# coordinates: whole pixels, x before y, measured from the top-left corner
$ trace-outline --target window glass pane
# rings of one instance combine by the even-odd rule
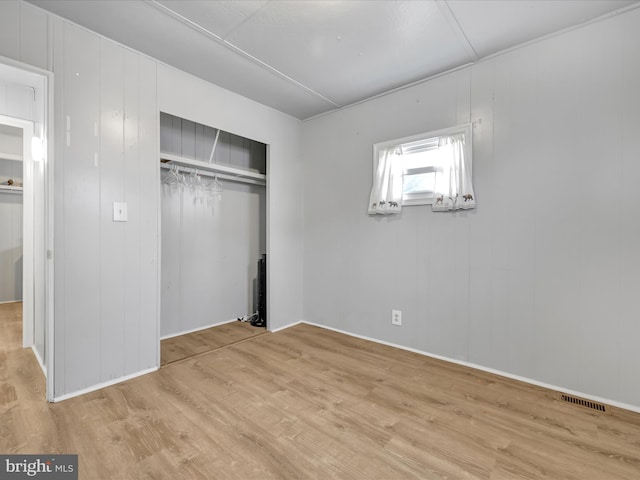
[[[432,192],[434,188],[435,176],[434,172],[411,175],[405,175],[403,183],[403,193],[413,193]]]

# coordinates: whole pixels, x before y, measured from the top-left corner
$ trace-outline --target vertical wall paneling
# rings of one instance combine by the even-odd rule
[[[0,1],[0,55],[15,59],[20,59],[20,2],[17,0]]]
[[[126,174],[123,149],[124,133],[124,49],[107,40],[101,39],[100,44],[100,150],[99,161],[100,183],[100,279],[101,297],[100,301],[101,381],[107,381],[124,375],[125,349],[125,269],[126,265],[125,234],[128,222],[114,222],[113,217],[113,203],[125,201],[125,182]]]
[[[196,137],[196,127],[195,123],[184,119],[181,123],[181,137],[182,141],[181,144],[182,146],[181,151],[183,156],[190,158],[196,158],[196,145],[195,141]]]
[[[640,342],[640,304],[637,300],[637,295],[640,290],[640,251],[637,247],[640,243],[640,222],[628,221],[628,216],[621,241],[620,248],[625,254],[621,270],[621,304],[625,307],[619,311],[618,327],[616,335],[619,342],[618,349],[618,358],[620,381],[620,397],[629,398],[634,405],[640,405],[640,382],[628,381],[637,375],[637,353]],[[637,27],[638,17],[630,16],[624,19],[625,48],[621,51],[624,75],[622,95],[624,102],[622,112],[622,162],[621,167],[622,187],[620,201],[622,206],[634,206],[640,204],[640,190],[637,186],[637,180],[640,176],[640,137],[637,133],[640,129],[640,92],[636,87],[640,82],[640,63],[636,61],[640,47],[640,31]]]
[[[581,209],[575,215],[580,225],[581,258],[578,271],[581,289],[581,299],[578,313],[580,321],[578,385],[580,390],[613,392],[618,396],[619,375],[618,354],[620,330],[619,323],[624,312],[620,298],[622,264],[627,259],[621,255],[622,237],[625,233],[626,212],[616,206],[621,205],[622,179],[623,115],[625,75],[624,54],[625,36],[620,34],[622,19],[612,22],[602,22],[590,28],[590,35],[585,35],[582,43],[581,108],[581,166],[578,176],[578,187],[571,190],[585,198],[595,191],[600,192],[600,201],[595,201],[589,210]],[[602,328],[606,318],[607,328]]]
[[[540,147],[548,142],[535,140],[546,133],[542,130],[547,122],[544,118],[546,95],[538,93],[540,59],[545,55],[540,50],[540,46],[535,46],[530,55],[508,55],[496,70],[495,88],[500,90],[501,96],[509,101],[493,106],[494,156],[501,155],[501,161],[495,163],[487,183],[490,194],[496,193],[490,182],[499,181],[504,184],[504,189],[498,192],[512,201],[504,202],[500,194],[490,197],[498,204],[504,204],[508,207],[495,218],[495,225],[500,225],[503,220],[500,215],[506,215],[510,220],[508,228],[499,232],[502,242],[498,243],[498,249],[505,249],[505,281],[504,309],[499,329],[505,333],[502,354],[502,364],[510,364],[524,375],[533,375],[534,369],[533,363],[536,333],[540,331],[533,328],[534,288],[536,262],[534,262],[536,230],[535,211],[536,202],[544,203],[548,200],[539,194],[535,181],[518,182],[510,179],[524,178],[544,181],[546,174],[541,164],[548,161],[553,156],[542,154]]]
[[[34,346],[37,354],[44,365],[46,361],[45,342],[45,262],[45,223],[48,217],[45,211],[45,183],[43,162],[32,162],[28,156],[24,166],[23,217],[28,222],[23,225],[24,229],[22,263],[25,274],[23,282],[24,291],[23,320],[25,333],[24,340],[25,346]],[[0,109],[4,115],[34,121],[33,128],[29,122],[25,130],[41,136],[44,131],[46,119],[45,90],[48,86],[44,77],[29,66],[22,68],[21,64],[16,63],[16,68],[10,66],[3,66],[3,77],[5,71],[9,81],[5,84],[0,81]],[[20,62],[38,66],[45,64],[49,51],[47,43],[49,34],[47,14],[32,6],[28,6],[21,2],[15,2],[19,8],[4,12],[9,17],[1,19],[19,26],[19,33],[15,38],[19,53],[12,56]],[[27,145],[31,145],[31,138],[26,138]],[[4,2],[2,8],[14,2]],[[29,333],[33,329],[33,336]]]
[[[194,142],[196,146],[196,150],[194,154],[194,159],[202,161],[208,161],[208,158],[205,159],[205,146],[203,141],[204,139],[205,126],[200,124],[194,124],[194,136],[195,134]]]
[[[140,67],[137,54],[124,50],[123,55],[123,141],[122,186],[123,190],[121,200],[127,203],[129,221],[123,224],[123,282],[123,308],[122,317],[124,325],[123,336],[124,349],[123,362],[123,374],[131,374],[139,368],[141,357],[140,352],[141,334],[153,336],[155,330],[141,331],[140,325],[141,297],[140,279],[143,261],[140,255],[141,231],[142,182],[141,177],[141,161],[139,136],[140,110]]]
[[[133,185],[138,185],[139,205],[139,236],[137,241],[138,261],[140,266],[139,277],[129,277],[128,283],[139,282],[140,295],[136,305],[139,309],[138,325],[139,337],[138,349],[139,359],[137,371],[159,366],[159,262],[158,253],[160,237],[159,212],[161,207],[158,192],[158,185],[160,181],[160,174],[158,166],[159,150],[158,127],[157,62],[130,52],[129,57],[136,56],[139,70],[139,82],[130,88],[137,88],[138,96],[138,121],[137,125],[139,178],[132,178]],[[130,242],[135,238],[135,230],[127,237]],[[136,192],[128,188],[127,194]],[[130,127],[135,131],[135,125]]]
[[[178,301],[180,305],[179,318],[181,330],[190,330],[187,326],[196,318],[201,326],[204,319],[198,319],[198,313],[199,293],[197,289],[201,282],[202,253],[196,250],[196,241],[199,231],[201,216],[194,197],[188,189],[182,193],[172,194],[170,199],[179,201],[181,209],[178,221],[179,229],[170,223],[166,225],[168,229],[176,231],[179,237],[178,242],[180,246],[179,267],[179,297]],[[183,136],[182,151],[193,152],[193,148],[184,142],[185,138]],[[190,130],[183,128],[182,133]],[[165,226],[163,222],[162,229],[164,230]]]
[[[170,191],[168,186],[163,186],[161,191],[162,199],[161,209],[162,215],[161,226],[163,234],[161,240],[161,280],[162,284],[161,291],[161,335],[165,336],[170,332],[180,332],[186,330],[181,327],[181,308],[180,304],[181,294],[181,281],[180,258],[176,253],[181,251],[180,235],[176,234],[182,230],[182,223],[178,221],[176,230],[171,230],[174,234],[168,235],[164,232],[169,232],[169,227],[175,219],[182,219],[182,202],[181,197],[173,201],[169,201],[178,194]],[[214,297],[215,292],[211,292]]]
[[[55,332],[54,397],[59,398],[119,376],[158,366],[159,264],[157,257],[159,237],[158,101],[185,118],[269,143],[274,161],[273,178],[279,179],[270,200],[275,224],[269,234],[273,255],[269,275],[273,283],[269,295],[276,300],[270,308],[273,329],[301,320],[302,313],[302,231],[299,140],[300,122],[249,100],[165,66],[160,69],[155,61],[125,49],[123,89],[124,100],[118,101],[112,90],[115,86],[105,70],[100,47],[109,41],[23,2],[8,0],[0,2],[0,54],[54,70],[54,123],[55,143],[54,194]],[[120,139],[112,138],[124,147],[124,169],[119,175],[106,164],[112,145],[104,128],[105,113],[100,107],[107,103],[123,103],[124,124]],[[117,249],[111,249],[103,243],[115,231],[106,219],[105,203],[116,201],[107,197],[119,189],[130,204],[129,219]],[[124,300],[105,306],[106,298],[115,298],[113,287],[116,275],[125,283]],[[123,336],[101,338],[101,329],[108,325],[107,318],[113,320]],[[138,125],[127,116],[138,95]],[[109,257],[126,264],[119,269],[105,266]],[[124,371],[118,372],[123,363],[112,362],[111,355],[121,355],[124,349]],[[263,191],[259,200],[249,194],[251,205],[267,201]],[[203,144],[195,156],[210,154],[210,147]],[[138,66],[139,81],[129,74],[136,62]],[[262,229],[266,229],[265,215],[258,218]],[[131,263],[134,251],[138,251],[138,261]],[[259,249],[264,250],[267,239],[262,239]],[[208,140],[209,132],[204,128],[202,134]],[[110,92],[102,91],[104,81]],[[0,92],[0,102],[8,98]]]
[[[65,90],[64,61],[64,23],[60,18],[54,17],[50,19],[51,31],[51,52],[52,68],[55,73],[54,90],[53,133],[54,137],[53,194],[54,210],[53,214],[54,226],[53,248],[54,256],[54,310],[53,349],[54,361],[53,392],[47,392],[51,398],[65,393],[66,375],[64,366],[66,342],[65,328],[66,306],[65,283],[66,273],[66,256],[65,247],[66,233],[65,222],[60,220],[64,217],[65,192],[65,156],[68,148],[66,144],[68,129],[63,106]]]
[[[299,320],[302,312],[301,277],[301,196],[299,158],[299,121],[179,72],[168,73],[168,66],[159,71],[156,62],[20,1],[0,1],[0,54],[54,71],[55,166],[54,170],[55,354],[54,396],[58,398],[118,377],[158,366],[159,264],[157,256],[159,239],[158,80],[163,84],[162,101],[176,111],[186,110],[184,117],[210,125],[219,125],[242,136],[270,142],[275,162],[274,177],[281,180],[270,201],[277,210],[270,240],[274,253],[269,276],[275,281],[270,293],[276,299],[272,327],[277,328]],[[247,255],[244,249],[266,251],[266,237],[248,245],[235,243],[232,236],[219,245],[228,249],[218,268]],[[248,199],[237,206],[252,211],[267,202],[264,188],[257,194],[252,187],[227,186],[224,193]],[[192,154],[208,161],[214,130],[208,127],[194,130],[197,148]],[[258,160],[258,167],[253,166],[253,146],[242,142],[233,145],[243,164],[262,171],[266,169],[266,159]],[[110,221],[112,205],[116,198],[129,204],[129,221],[123,226]],[[220,208],[230,227],[243,236],[249,231],[233,215],[233,209]],[[228,297],[249,306],[253,295],[242,289]],[[209,232],[218,228],[214,223],[199,225],[198,241],[205,243]],[[230,135],[226,144],[222,143],[223,162],[233,162]],[[266,214],[262,209],[255,223],[266,231]],[[205,276],[199,292],[211,299]],[[230,279],[224,288],[237,288],[236,280]],[[119,134],[111,128],[118,114]],[[254,267],[256,258],[246,265],[244,274]],[[187,96],[174,104],[179,93]]]
[[[579,358],[579,336],[581,320],[578,311],[581,300],[581,284],[574,278],[581,265],[582,223],[575,219],[581,214],[575,199],[582,196],[574,162],[564,160],[582,156],[581,92],[583,56],[580,52],[585,32],[577,31],[572,34],[557,38],[557,42],[540,44],[536,49],[536,70],[528,73],[527,78],[535,78],[535,83],[530,87],[536,95],[527,95],[523,87],[519,93],[520,102],[513,110],[512,116],[518,119],[519,129],[513,128],[513,143],[527,153],[526,163],[518,166],[518,170],[533,180],[522,184],[522,198],[536,198],[536,203],[524,202],[522,220],[529,219],[536,229],[526,236],[534,238],[533,253],[525,256],[526,249],[519,250],[520,264],[529,269],[526,260],[535,256],[533,267],[534,327],[521,333],[533,337],[534,378],[544,374],[550,383],[578,389],[578,362],[566,362],[566,358]],[[519,111],[532,111],[536,122],[527,128]],[[525,238],[514,237],[511,241],[511,250],[527,244]],[[548,194],[537,195],[536,184],[543,184]],[[528,310],[517,316],[520,322],[527,318]],[[522,348],[530,344],[524,338]],[[527,87],[522,77],[518,82]],[[534,169],[527,169],[527,165],[536,165]],[[566,182],[574,176],[575,181]]]
[[[634,206],[638,204],[640,171],[637,167],[640,102],[637,94],[640,10],[636,9],[512,51],[387,96],[303,123],[304,179],[304,319],[513,374],[582,393],[640,407],[640,391],[633,366],[640,362],[637,294],[640,259],[637,246],[640,234]],[[364,205],[371,183],[371,144],[469,120],[473,123],[474,183],[479,206],[470,212],[439,214],[426,207],[406,207],[400,216],[379,219],[368,216]],[[403,309],[403,327],[390,326],[390,309]],[[349,125],[357,126],[358,135],[348,135]],[[331,185],[331,199],[323,194]]]
[[[62,71],[61,82],[56,82],[56,122],[59,142],[55,173],[56,195],[56,264],[55,393],[58,397],[158,366],[158,208],[158,117],[156,87],[156,62],[65,22],[52,22],[53,42],[63,42],[53,49],[53,63],[57,72]],[[113,222],[113,202],[126,202],[128,206],[128,222]]]
[[[100,181],[98,124],[100,115],[100,42],[97,36],[65,22],[64,27],[63,107],[64,115],[63,129],[68,126],[64,154],[64,201],[63,212],[58,221],[64,222],[65,238],[64,248],[66,260],[64,285],[60,291],[65,297],[65,316],[56,318],[56,329],[61,327],[65,336],[64,349],[56,348],[56,369],[61,368],[65,370],[65,383],[60,387],[60,392],[70,392],[101,382],[100,361],[102,357],[101,344],[101,243]]]
[[[20,2],[20,61],[46,70],[48,66],[48,17],[46,12],[26,2]]]
[[[161,130],[161,151],[201,161],[209,162],[216,135],[218,129],[166,114],[161,114],[160,120]],[[213,163],[254,171],[261,173],[266,173],[266,157],[264,144],[247,138],[220,130],[213,159]]]
[[[230,163],[230,148],[231,150],[230,141],[230,134],[227,132],[221,132],[219,136],[219,143],[216,147],[215,158],[216,163],[227,165]]]

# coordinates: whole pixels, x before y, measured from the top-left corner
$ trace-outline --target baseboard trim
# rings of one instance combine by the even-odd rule
[[[102,382],[95,385],[66,394],[58,396],[54,396],[53,401],[55,403],[96,391],[141,376],[157,371],[160,367],[154,367],[140,371],[105,382]]]
[[[42,358],[36,348],[35,345],[33,345],[30,347],[40,366],[42,370],[45,377],[46,379],[47,375],[47,370],[46,366],[45,366]]]
[[[316,323],[307,321],[302,321],[279,329],[280,330],[302,323],[333,331],[353,337],[396,348],[440,360],[471,368],[540,387],[554,391],[558,391],[580,397],[590,400],[633,412],[640,413],[640,406],[637,406],[602,397],[597,396],[558,386],[510,373],[477,364],[436,354],[389,342],[339,329]]]
[[[160,340],[164,340],[179,336],[197,332],[203,330],[214,327],[223,325],[237,321],[237,319],[228,320],[208,325],[203,326],[188,330],[182,331],[177,333],[173,333],[160,337]]]
[[[275,329],[271,329],[269,330],[271,333],[275,333],[292,327],[300,324],[305,323],[311,324],[312,323],[302,321],[299,321],[279,327]],[[319,326],[321,325],[316,325]]]
[[[0,303],[1,304],[18,303],[22,302],[21,298],[20,300],[16,300],[2,301]]]

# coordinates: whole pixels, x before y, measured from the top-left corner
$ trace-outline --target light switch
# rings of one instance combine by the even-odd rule
[[[119,202],[114,202],[113,207],[113,222],[127,222],[127,203]]]

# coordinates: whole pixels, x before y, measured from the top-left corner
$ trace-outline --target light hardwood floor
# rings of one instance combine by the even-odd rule
[[[241,342],[253,337],[266,333],[266,328],[262,327],[255,327],[246,322],[235,321],[195,332],[166,339],[161,341],[161,365],[165,365],[188,358],[192,357],[227,346]]]
[[[640,478],[640,415],[616,409],[610,414],[600,414],[559,402],[550,391],[306,325],[301,325],[259,337],[162,368],[158,372],[54,405],[44,402],[44,379],[30,351],[1,344],[0,453],[79,453],[81,479],[388,479],[526,479],[599,480]],[[8,330],[6,308],[0,305],[1,335]]]

